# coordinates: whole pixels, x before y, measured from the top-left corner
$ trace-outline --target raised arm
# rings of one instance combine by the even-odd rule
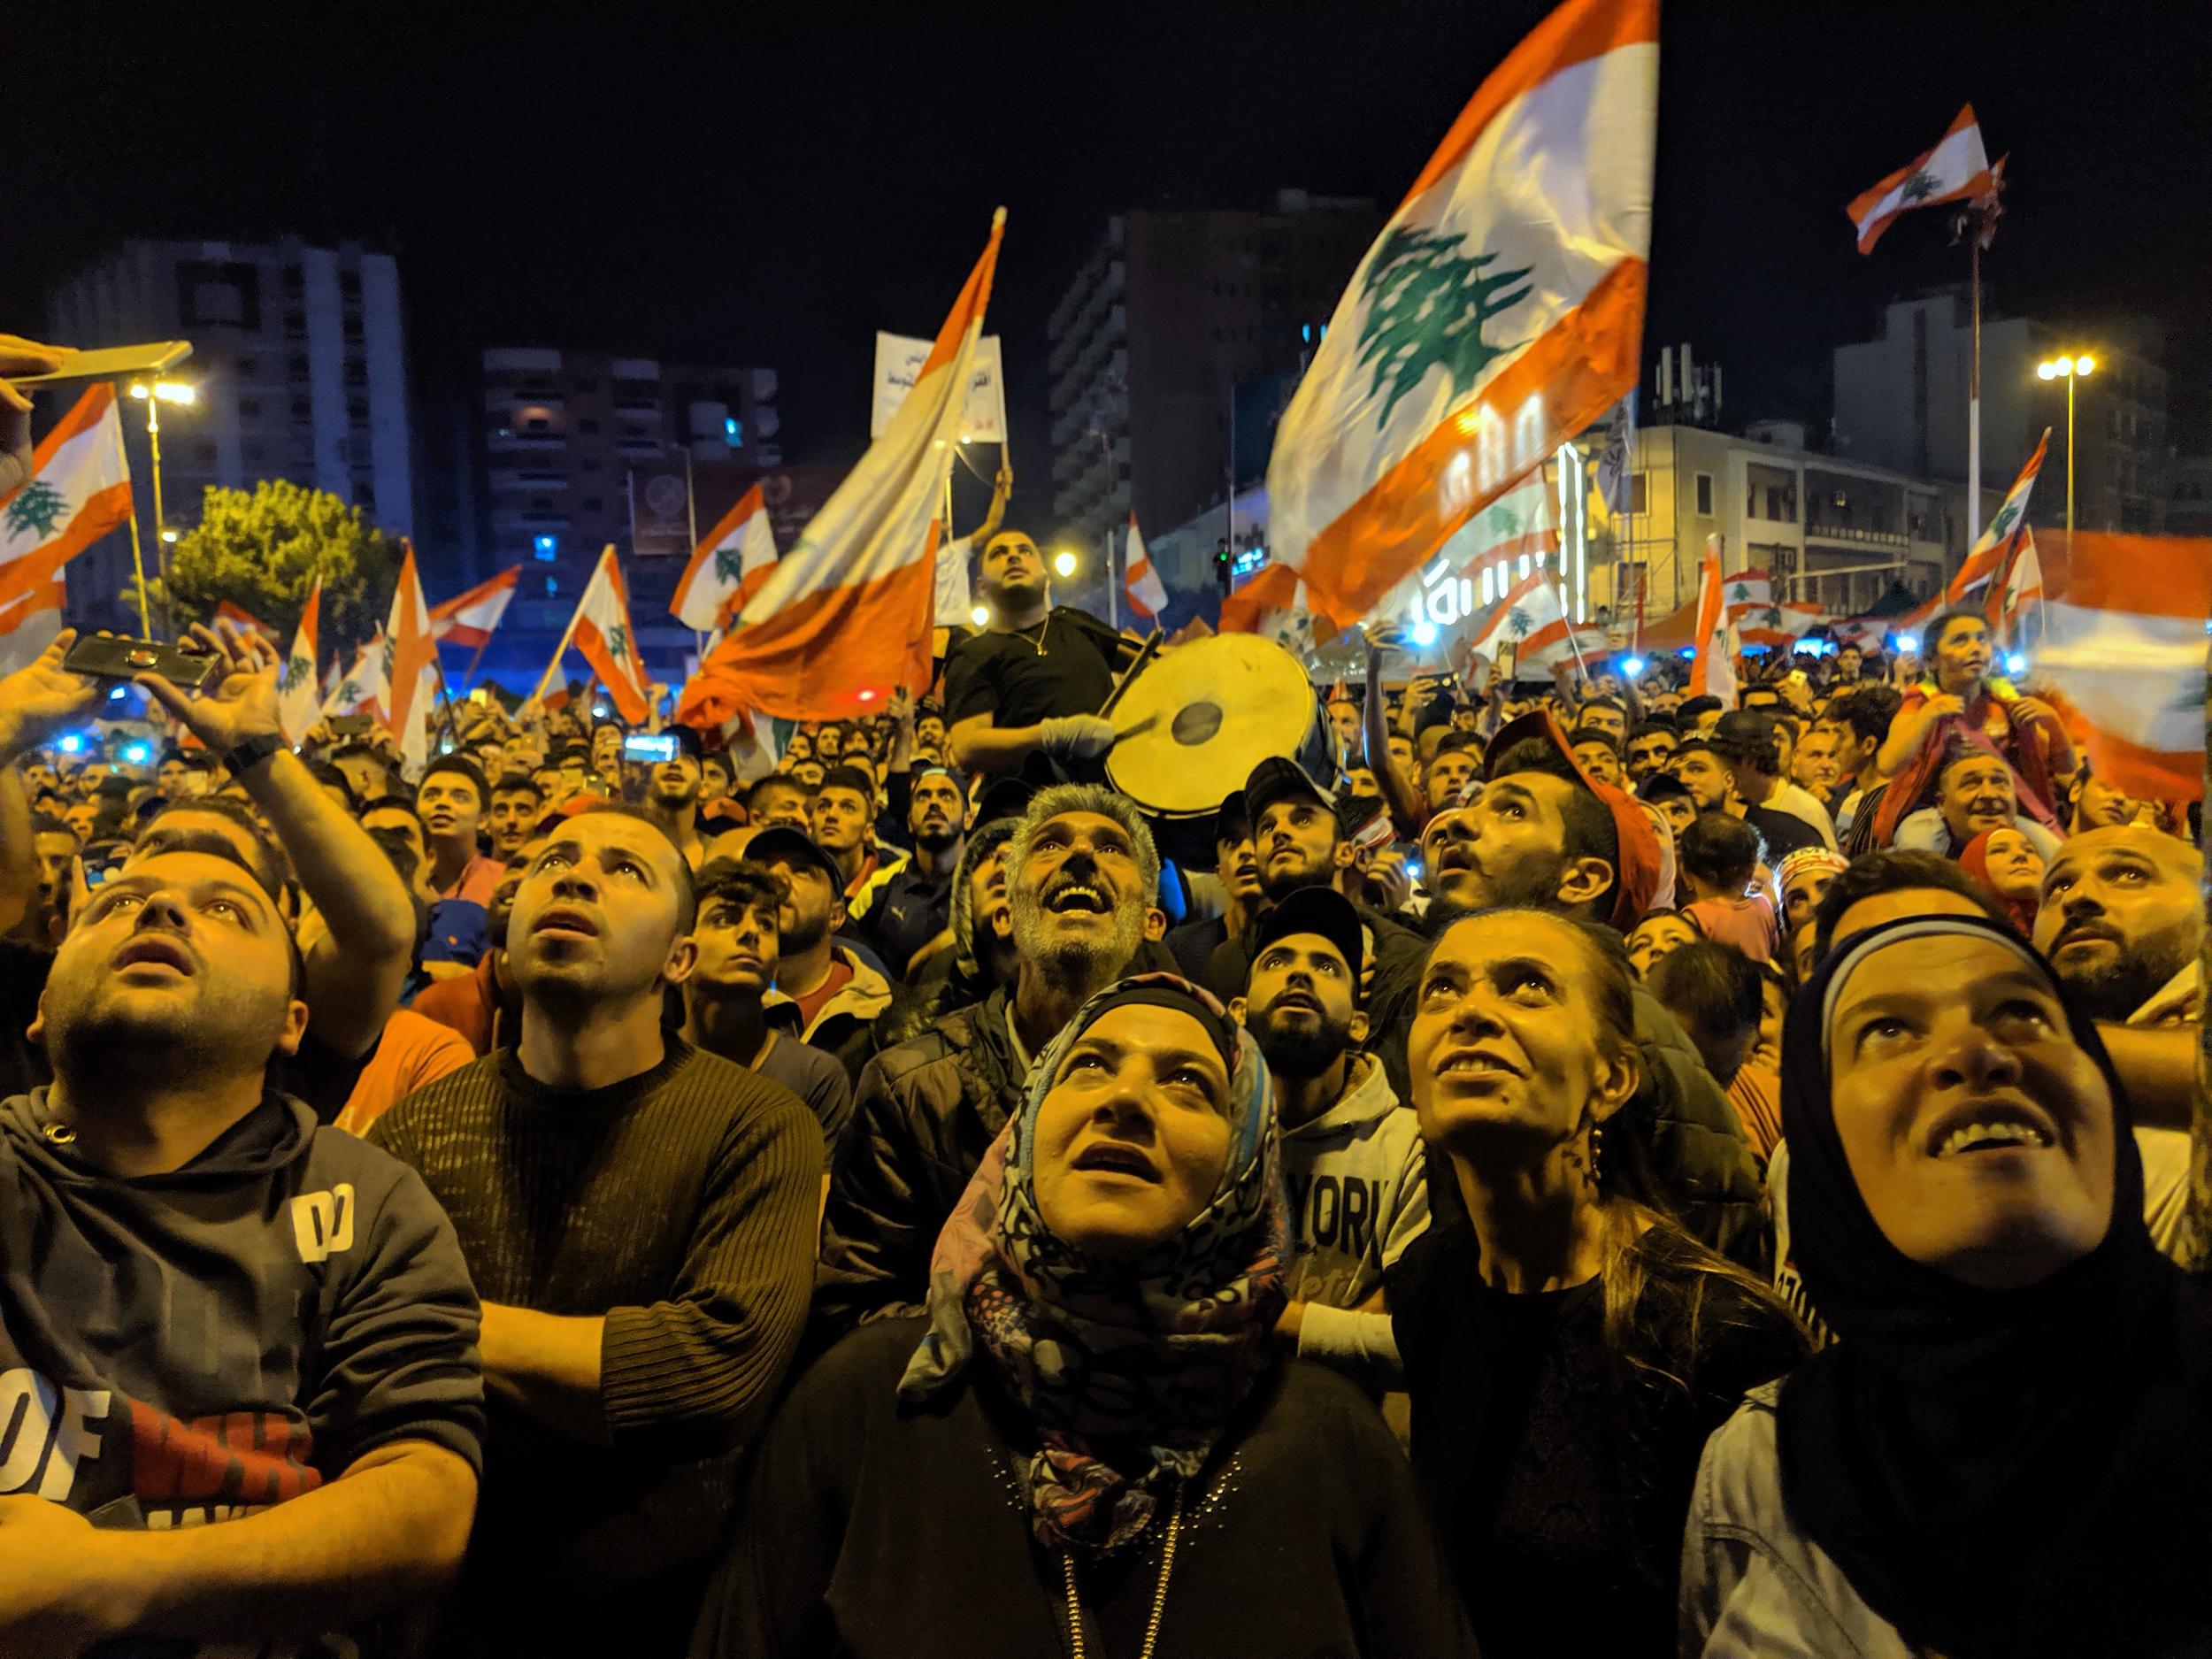
[[[358,823],[315,781],[297,757],[281,747],[267,758],[244,764],[239,780],[268,821],[328,931],[307,949],[304,993],[315,1040],[342,1058],[355,1058],[373,1046],[398,1002],[413,956],[416,923],[413,903],[388,860]],[[276,689],[279,658],[273,645],[228,626],[222,634],[196,625],[193,634],[218,655],[220,666],[211,690],[190,696],[157,674],[138,681],[217,755],[226,758],[250,739],[280,736]]]
[[[1366,764],[1378,781],[1399,839],[1417,840],[1424,824],[1421,797],[1412,779],[1401,770],[1390,751],[1380,665],[1384,650],[1396,641],[1389,631],[1371,626],[1368,629],[1363,714],[1363,732]]]
[[[60,664],[77,634],[65,629],[30,664],[0,680],[0,931],[13,927],[27,909],[36,887],[37,875],[28,800],[15,767],[42,742],[87,715],[99,703],[99,685],[88,677],[65,671]]]

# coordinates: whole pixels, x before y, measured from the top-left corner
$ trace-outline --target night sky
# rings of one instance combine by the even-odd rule
[[[787,459],[849,459],[864,442],[872,330],[933,331],[1002,201],[1010,215],[992,324],[1009,338],[1019,519],[1049,523],[1044,321],[1108,212],[1151,204],[1258,205],[1279,186],[1395,201],[1484,74],[1548,8],[1540,0],[986,6],[868,8],[669,7],[278,6],[230,0],[218,8],[45,5],[9,80],[15,150],[0,230],[0,327],[38,333],[48,285],[120,235],[364,237],[399,255],[417,393],[466,396],[476,349],[489,343],[603,348],[779,370]],[[1865,334],[1886,300],[1964,273],[1940,211],[1907,217],[1869,258],[1855,254],[1843,203],[1931,143],[1971,99],[1993,155],[2011,151],[2006,217],[1985,268],[1990,309],[2074,321],[2093,345],[2099,317],[2134,309],[2165,323],[2177,440],[2212,448],[2212,212],[2207,212],[2212,5],[1675,0],[1663,6],[1661,118],[1653,298],[1645,355],[1685,338],[1724,365],[1730,418],[1825,414],[1829,347]]]

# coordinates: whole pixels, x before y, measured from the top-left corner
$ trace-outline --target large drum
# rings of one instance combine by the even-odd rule
[[[1120,736],[1105,764],[1109,783],[1163,824],[1210,818],[1228,794],[1241,788],[1254,766],[1263,757],[1292,757],[1325,788],[1334,789],[1339,779],[1335,735],[1325,709],[1297,658],[1282,646],[1252,634],[1237,633],[1203,638],[1165,651],[1131,680],[1110,716]]]

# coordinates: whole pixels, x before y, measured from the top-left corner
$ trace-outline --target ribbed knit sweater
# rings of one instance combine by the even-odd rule
[[[591,1447],[564,1437],[502,1401],[493,1404],[482,1493],[465,1580],[455,1598],[453,1651],[568,1651],[600,1614],[629,1620],[626,1634],[693,1577],[722,1532],[737,1448],[773,1399],[800,1337],[811,1284],[823,1141],[812,1114],[788,1089],[667,1034],[662,1063],[622,1082],[588,1092],[549,1089],[527,1076],[512,1049],[489,1056],[408,1097],[378,1120],[368,1137],[417,1170],[451,1217],[480,1297],[553,1314],[605,1317],[601,1389],[610,1445]]]

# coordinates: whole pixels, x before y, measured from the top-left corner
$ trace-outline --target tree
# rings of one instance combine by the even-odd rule
[[[226,600],[242,607],[288,639],[296,628],[310,588],[319,575],[322,581],[321,628],[326,645],[365,639],[388,612],[403,554],[400,541],[364,520],[359,510],[333,494],[280,480],[264,480],[250,491],[210,486],[205,492],[199,523],[167,549],[165,584],[149,573],[148,604],[161,606],[175,627],[211,618],[218,604]],[[122,595],[126,604],[135,607],[135,584]]]

